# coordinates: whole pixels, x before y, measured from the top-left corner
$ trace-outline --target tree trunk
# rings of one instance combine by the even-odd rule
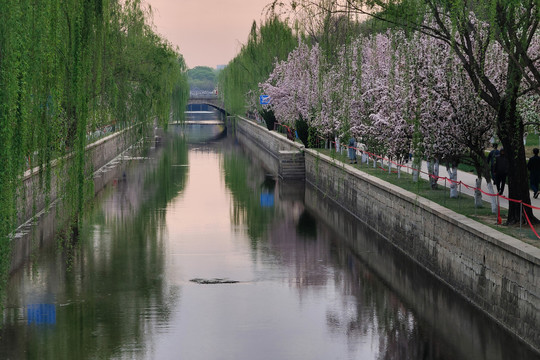
[[[437,185],[439,174],[439,164],[438,159],[432,160],[434,159],[430,159],[427,163],[429,178],[430,185],[432,190],[436,190],[437,189]]]
[[[450,191],[450,198],[458,198],[457,181],[457,176],[458,172],[457,170],[457,166],[454,165],[450,166],[452,167],[448,166],[447,167],[448,176],[451,181],[449,185]],[[481,202],[481,196],[480,198],[480,204]]]
[[[487,160],[483,149],[479,149],[479,150],[471,153],[471,157],[473,158],[475,168],[478,176],[476,185],[477,189],[481,189],[482,178],[485,178],[489,194],[493,194],[493,196],[488,196],[491,205],[491,211],[493,214],[497,214],[498,208],[497,197],[493,187],[493,180],[491,177],[491,167]],[[476,197],[479,196],[481,202],[482,194],[480,190],[475,190],[475,205],[476,203]]]
[[[498,210],[498,206],[496,192],[493,187],[493,185],[491,181],[487,181],[487,185],[489,193],[494,194],[494,196],[490,196],[491,208],[492,214],[497,214]]]
[[[422,164],[422,158],[419,156],[415,156],[412,164],[413,172],[413,182],[415,182],[415,183],[419,181],[419,177],[420,171]]]
[[[522,77],[514,63],[510,60],[508,68],[508,79],[505,96],[501,100],[497,120],[497,131],[509,162],[508,187],[508,198],[516,200],[520,200],[527,204],[531,204],[524,143],[523,144],[524,125],[517,112],[517,101],[519,86]],[[523,217],[521,215],[521,204],[514,201],[509,201],[509,209],[508,213],[507,224],[515,224],[520,222]],[[534,223],[539,222],[532,213],[532,209],[528,207],[524,207],[530,220]]]
[[[482,197],[482,193],[479,189],[481,188],[482,180],[481,178],[477,178],[475,181],[475,184],[476,188],[474,191],[474,198],[475,208],[480,208],[483,206]]]

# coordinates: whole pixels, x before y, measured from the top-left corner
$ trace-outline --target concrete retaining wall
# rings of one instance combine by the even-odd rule
[[[533,247],[405,190],[309,149],[300,149],[304,152],[306,180],[360,219],[369,224],[381,235],[423,267],[461,294],[475,305],[536,349],[540,351],[540,249]],[[237,128],[242,128],[243,137],[271,149],[291,145],[289,141],[267,131],[253,130],[246,120],[239,119]]]
[[[274,132],[268,131],[268,129],[252,121],[239,117],[236,123],[236,134],[239,139],[250,151],[257,152],[261,160],[266,168],[283,179],[305,179],[305,168],[303,150],[303,146],[287,139],[283,136]]]
[[[88,145],[86,149],[87,163],[90,170],[98,170],[126,149],[133,143],[131,134],[127,131],[121,131],[112,134],[94,143]],[[22,202],[19,206],[18,225],[20,225],[31,218],[35,213],[41,211],[47,205],[46,192],[44,188],[45,180],[40,178],[39,169],[35,169],[26,171],[23,178],[23,186],[25,194],[22,198]],[[49,194],[49,203],[54,202],[63,191],[62,180],[67,178],[67,169],[72,159],[67,155],[64,165],[60,165],[58,161],[52,161],[51,178],[51,188]]]

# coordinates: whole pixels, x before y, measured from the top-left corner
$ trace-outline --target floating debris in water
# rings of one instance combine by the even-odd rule
[[[189,281],[194,282],[198,284],[229,284],[238,283],[239,281],[227,279],[220,278],[206,279],[198,278],[194,278]]]

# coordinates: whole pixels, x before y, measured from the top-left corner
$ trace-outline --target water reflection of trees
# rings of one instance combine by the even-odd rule
[[[355,353],[361,344],[372,340],[374,348],[373,352],[380,359],[451,359],[451,353],[441,353],[448,348],[441,345],[433,335],[419,328],[416,317],[407,305],[376,275],[340,240],[341,236],[331,231],[324,225],[308,210],[296,211],[296,216],[291,212],[273,225],[267,237],[270,249],[281,264],[285,265],[290,272],[290,284],[298,289],[300,300],[309,294],[318,293],[327,298],[331,287],[335,298],[328,307],[326,315],[327,325],[330,332],[347,337],[351,353]],[[304,231],[298,231],[300,222]],[[311,224],[306,229],[306,223]]]
[[[248,235],[251,240],[253,248],[257,248],[257,242],[262,236],[270,223],[274,217],[274,206],[264,206],[261,202],[261,194],[274,194],[275,180],[267,177],[262,169],[252,165],[248,158],[239,153],[237,149],[228,151],[224,153],[222,166],[223,170],[225,183],[232,195],[232,202],[231,217],[232,223],[236,226],[242,224],[246,225]]]
[[[429,332],[422,331],[419,327],[417,318],[408,305],[403,302],[396,293],[352,253],[350,249],[342,245],[337,247],[333,259],[334,265],[338,268],[341,275],[335,279],[335,286],[345,299],[354,298],[355,305],[353,311],[345,307],[338,307],[329,311],[328,318],[333,320],[327,323],[335,331],[344,331],[352,342],[369,334],[378,342],[378,359],[453,359],[454,356],[447,347],[437,342],[437,338]]]
[[[61,254],[43,264],[35,262],[34,275],[25,286],[39,289],[39,298],[46,298],[56,304],[56,325],[46,327],[8,321],[0,332],[3,354],[8,358],[59,358],[73,359],[126,357],[139,358],[150,349],[145,349],[146,338],[151,328],[167,322],[171,308],[178,300],[178,289],[167,285],[162,275],[165,268],[163,234],[166,205],[185,187],[188,167],[175,165],[186,165],[188,160],[186,142],[181,138],[177,137],[164,142],[164,149],[151,151],[147,156],[154,159],[129,169],[124,177],[119,178],[111,197],[103,199],[102,206],[96,206],[86,219],[80,233],[80,244],[70,271],[60,262]],[[20,289],[14,286],[10,295],[11,299],[23,313],[14,317],[24,316],[24,305],[36,299],[36,290]]]

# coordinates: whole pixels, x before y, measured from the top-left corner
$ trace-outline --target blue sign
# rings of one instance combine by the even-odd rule
[[[28,325],[33,324],[56,324],[56,310],[54,304],[32,304],[27,306]]]
[[[260,95],[260,104],[262,105],[266,105],[270,104],[270,96],[266,95]]]
[[[274,193],[261,193],[260,196],[260,203],[261,207],[273,207],[274,205]]]

